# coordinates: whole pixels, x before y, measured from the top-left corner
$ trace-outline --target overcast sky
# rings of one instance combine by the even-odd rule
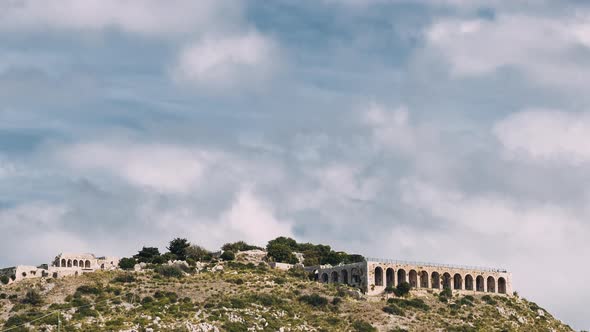
[[[143,245],[164,247],[170,239],[179,235],[213,250],[228,241],[242,240],[261,245],[281,234],[301,241],[330,244],[335,249],[377,257],[503,267],[513,272],[514,289],[577,328],[589,328],[590,197],[590,8],[581,1],[385,0],[234,1],[214,0],[1,0],[0,5],[0,266],[44,263],[61,252],[93,252],[100,255],[130,255]]]

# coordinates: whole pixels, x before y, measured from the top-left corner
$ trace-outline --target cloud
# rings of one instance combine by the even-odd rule
[[[175,0],[163,2],[156,0],[88,0],[83,2],[75,0],[49,0],[45,1],[23,0],[3,1],[0,5],[0,30],[14,31],[25,30],[44,32],[46,29],[87,31],[108,29],[112,28],[131,33],[155,36],[163,36],[179,34],[185,34],[204,29],[211,30],[212,26],[216,26],[223,22],[225,23],[237,17],[241,10],[239,5],[234,2],[230,5],[228,1],[220,0]]]
[[[240,84],[255,85],[270,77],[277,62],[277,48],[273,40],[251,29],[251,31],[245,34],[208,37],[202,39],[193,44],[186,47],[181,51],[176,64],[172,70],[172,75],[177,81],[199,87],[218,88],[226,88],[235,86]]]
[[[571,163],[575,165],[590,162],[590,147],[588,143],[590,139],[590,115],[586,113],[567,112],[552,110],[532,109],[511,114],[494,125],[493,131],[495,135],[509,153],[511,157],[516,158],[528,157],[537,160],[542,160]]]
[[[504,68],[514,68],[521,71],[536,83],[577,87],[587,83],[587,78],[590,71],[590,64],[586,55],[590,48],[590,37],[587,19],[590,13],[580,12],[578,16],[562,17],[548,17],[517,14],[503,14],[491,19],[471,19],[451,18],[439,19],[426,30],[425,35],[427,45],[426,52],[432,52],[433,57],[442,56],[450,65],[450,73],[456,77],[465,77],[487,75]]]
[[[102,143],[81,143],[66,147],[56,153],[59,159],[63,160],[72,168],[83,171],[87,170],[107,172],[124,180],[133,185],[167,193],[187,193],[200,184],[204,173],[208,166],[216,160],[217,156],[213,153],[201,150],[165,144],[142,144],[118,142],[114,144]]]

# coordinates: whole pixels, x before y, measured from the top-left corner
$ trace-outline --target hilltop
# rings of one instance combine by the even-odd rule
[[[394,292],[375,296],[367,296],[355,288],[345,284],[316,282],[309,272],[298,266],[285,270],[270,268],[269,262],[277,258],[294,263],[301,259],[322,263],[328,258],[342,262],[358,260],[359,256],[333,252],[328,246],[306,245],[309,257],[300,257],[283,246],[285,238],[271,241],[267,247],[274,256],[270,258],[259,248],[240,243],[226,245],[223,254],[217,255],[193,246],[188,252],[190,257],[177,257],[187,252],[177,252],[177,246],[188,249],[188,241],[171,240],[170,252],[161,255],[152,248],[144,248],[133,257],[121,259],[121,270],[102,271],[60,278],[28,279],[2,286],[0,294],[0,331],[57,331],[59,323],[62,331],[212,331],[448,331],[574,331],[534,303],[515,295],[457,292],[449,290],[397,288]],[[176,260],[165,262],[164,258],[184,258],[190,262]]]

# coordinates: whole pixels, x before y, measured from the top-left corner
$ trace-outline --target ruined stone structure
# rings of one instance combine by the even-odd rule
[[[4,275],[9,278],[9,283],[16,282],[24,279],[41,278],[47,277],[56,278],[67,276],[76,276],[84,273],[93,272],[97,270],[110,270],[118,268],[119,259],[116,257],[97,257],[92,254],[58,254],[51,265],[45,264],[38,266],[31,266],[19,265],[19,266],[0,269],[0,276]]]
[[[415,289],[438,289],[449,288],[454,291],[467,292],[483,292],[505,294],[512,294],[511,273],[502,269],[436,264],[432,263],[410,262],[394,260],[367,258],[365,262],[335,266],[319,266],[313,270],[318,281],[324,283],[344,283],[359,288],[369,295],[376,295],[384,293],[386,286],[394,287],[403,282],[407,282]]]

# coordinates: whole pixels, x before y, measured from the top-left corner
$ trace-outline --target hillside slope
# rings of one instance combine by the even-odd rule
[[[259,266],[232,262],[206,268],[199,272],[185,273],[180,277],[175,277],[176,272],[165,268],[150,269],[140,272],[98,272],[77,277],[49,280],[28,280],[0,288],[0,331],[57,331],[58,314],[62,322],[62,331],[245,331],[252,330],[277,331],[573,331],[535,304],[518,297],[453,295],[447,299],[432,291],[413,291],[405,298],[363,297],[353,289],[340,285],[328,285],[309,281],[303,271],[295,270],[289,272],[268,269],[263,263]]]

